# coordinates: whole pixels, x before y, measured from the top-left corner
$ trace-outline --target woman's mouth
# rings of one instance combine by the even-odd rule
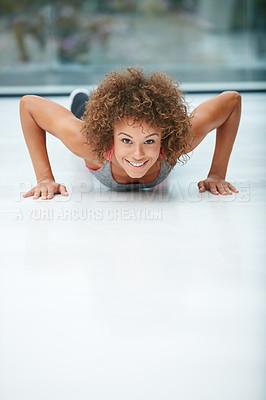
[[[147,164],[148,160],[145,161],[141,163],[129,162],[131,161],[126,160],[128,164],[131,167],[135,169],[140,169],[142,168]]]

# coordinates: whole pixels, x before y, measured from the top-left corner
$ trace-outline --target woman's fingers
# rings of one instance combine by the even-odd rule
[[[23,195],[24,199],[25,198],[33,196],[34,192],[32,188],[31,190],[24,194]]]
[[[34,193],[33,199],[35,199],[39,198],[41,194],[41,190],[40,189],[36,189],[35,188]]]
[[[61,195],[68,196],[68,194],[65,186],[64,185],[60,185],[59,190]]]
[[[232,185],[233,184],[228,183],[228,186],[233,192],[238,193],[240,192]]]
[[[48,189],[47,199],[52,199],[54,196],[54,192],[50,189],[51,190]]]
[[[54,182],[52,183],[41,183],[39,184],[35,187],[25,194],[23,196],[24,198],[28,197],[33,196],[33,199],[37,199],[41,197],[42,200],[49,200],[53,198],[56,193],[60,194],[64,196],[68,196],[68,194],[65,186],[64,185],[60,185]]]
[[[38,199],[40,196],[42,200],[49,200],[53,198],[56,193],[58,193],[64,196],[68,196],[68,194],[65,186],[63,185],[59,185],[58,183],[54,182],[52,183],[40,183],[32,189],[23,195],[24,198],[32,196],[34,200]]]
[[[41,190],[41,199],[45,200],[47,198],[48,190],[49,189],[45,188]]]
[[[205,190],[205,186],[204,181],[201,181],[198,183],[198,187],[200,192],[204,192]]]
[[[217,195],[221,194],[222,195],[232,195],[232,192],[236,193],[240,193],[239,192],[233,185],[228,182],[221,179],[218,179],[208,178],[203,181],[200,181],[198,184],[199,192],[203,193],[206,189],[210,191],[212,194]]]
[[[217,195],[220,193],[218,192],[216,183],[210,182],[209,185],[209,190],[210,190],[212,194]]]
[[[53,198],[55,193],[59,193],[57,189],[52,185],[48,186],[48,188],[47,199],[51,199]]]
[[[231,194],[232,193],[228,190],[227,192],[226,187],[226,185],[222,184],[223,183],[218,183],[217,185],[217,189],[220,194],[225,195]]]
[[[231,195],[232,193],[228,187],[226,186],[225,185],[224,190],[225,190],[227,194]]]

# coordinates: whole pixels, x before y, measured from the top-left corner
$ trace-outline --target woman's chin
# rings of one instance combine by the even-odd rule
[[[126,171],[128,175],[132,178],[140,178],[144,176],[146,172],[145,170],[145,172],[143,171],[144,172],[138,171],[133,171],[133,172],[128,169]]]
[[[139,167],[131,166],[128,161],[125,161],[125,169],[128,175],[133,178],[140,178],[144,176],[149,168],[151,167],[149,165],[150,163],[148,159],[147,161],[143,166]]]

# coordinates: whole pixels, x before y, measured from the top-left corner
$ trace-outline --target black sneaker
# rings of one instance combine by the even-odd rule
[[[71,112],[78,118],[80,119],[83,114],[84,114],[85,110],[86,102],[88,101],[89,97],[89,91],[86,89],[81,88],[73,91],[72,92],[69,97],[70,107]]]

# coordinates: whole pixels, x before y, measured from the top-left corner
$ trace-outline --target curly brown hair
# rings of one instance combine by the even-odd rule
[[[112,148],[114,141],[113,134],[115,122],[123,121],[128,118],[133,118],[135,122],[140,122],[144,120],[153,127],[161,128],[162,136],[161,144],[168,162],[172,168],[179,160],[182,164],[187,156],[186,151],[193,139],[190,127],[190,118],[188,114],[183,92],[179,88],[179,84],[172,78],[168,76],[163,72],[156,72],[150,75],[144,74],[142,68],[136,68],[128,67],[126,71],[121,70],[107,74],[96,90],[92,92],[86,106],[86,110],[82,118],[84,122],[83,133],[86,138],[86,142],[91,145],[99,161],[103,163],[106,157],[107,152]]]

